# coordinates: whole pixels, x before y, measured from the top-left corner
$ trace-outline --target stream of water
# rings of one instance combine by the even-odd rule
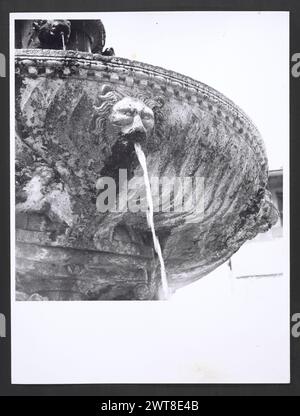
[[[65,41],[64,33],[62,32],[61,31],[62,44],[64,52],[66,50]]]
[[[148,205],[147,216],[147,221],[149,226],[151,230],[153,240],[154,248],[158,256],[160,264],[161,278],[162,287],[164,298],[168,300],[169,294],[169,290],[164,260],[162,254],[161,246],[158,238],[156,234],[154,223],[154,209],[150,183],[145,154],[144,153],[139,143],[135,143],[135,151],[140,164],[143,170],[143,174],[146,191],[146,196]]]

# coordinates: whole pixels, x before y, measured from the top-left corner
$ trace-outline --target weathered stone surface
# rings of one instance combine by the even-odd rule
[[[186,212],[155,212],[155,226],[162,245],[170,288],[175,290],[204,276],[232,256],[246,240],[267,229],[277,221],[277,214],[266,189],[268,168],[266,154],[259,132],[243,112],[224,96],[206,85],[179,74],[149,65],[118,58],[71,51],[43,50],[17,50],[16,55],[16,160],[17,288],[27,299],[36,294],[51,300],[146,299],[157,299],[160,284],[158,263],[154,253],[145,213],[119,212],[101,213],[96,209],[97,191],[96,185],[100,177],[107,176],[116,177],[119,168],[127,168],[130,181],[137,193],[143,193],[142,172],[129,140],[120,142],[120,137],[128,137],[116,121],[118,108],[131,103],[136,111],[149,113],[149,129],[145,128],[142,144],[145,153],[150,176],[165,177],[205,177],[204,213],[193,209]]]
[[[77,50],[98,53],[103,53],[103,49],[105,44],[106,35],[104,27],[101,20],[42,20],[38,19],[34,20],[22,20],[15,20],[15,47],[18,49],[58,49]]]

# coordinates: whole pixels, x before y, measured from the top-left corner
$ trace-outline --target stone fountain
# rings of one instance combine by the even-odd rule
[[[16,109],[15,173],[16,221],[16,287],[18,300],[152,300],[161,298],[161,274],[145,212],[133,212],[129,210],[110,210],[102,213],[97,207],[102,188],[101,177],[114,178],[117,195],[123,192],[119,171],[126,171],[129,186],[141,193],[144,185],[139,179],[143,174],[134,150],[134,143],[139,142],[146,156],[149,176],[159,178],[204,178],[202,209],[194,205],[181,212],[167,210],[154,212],[155,229],[162,248],[169,288],[172,292],[205,276],[230,258],[244,242],[269,229],[278,219],[267,188],[268,166],[265,149],[259,133],[247,116],[233,103],[217,91],[195,80],[171,71],[115,56],[112,48],[104,50],[105,31],[101,21],[16,21]]]

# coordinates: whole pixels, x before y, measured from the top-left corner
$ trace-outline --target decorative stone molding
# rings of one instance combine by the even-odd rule
[[[29,297],[36,294],[54,300],[99,299],[157,299],[160,285],[157,260],[154,255],[151,237],[144,213],[119,212],[103,214],[96,211],[97,183],[102,176],[116,177],[115,172],[124,167],[128,169],[130,182],[143,175],[135,157],[130,149],[128,136],[124,145],[119,137],[127,136],[114,115],[117,103],[121,103],[122,112],[128,104],[139,117],[139,133],[145,129],[143,144],[150,176],[164,177],[205,177],[204,214],[193,210],[181,213],[161,212],[155,214],[155,224],[162,246],[171,290],[175,290],[207,274],[232,256],[246,240],[271,227],[277,220],[277,214],[267,190],[268,166],[264,146],[258,130],[249,119],[236,105],[219,93],[206,85],[174,72],[125,59],[82,52],[34,49],[16,51],[16,149],[17,273],[17,288]],[[141,120],[146,108],[149,115],[149,121]]]
[[[135,61],[114,57],[72,51],[16,50],[16,72],[23,70],[31,77],[46,75],[55,76],[61,78],[67,76],[91,79],[121,83],[131,86],[136,85],[141,85],[168,95],[172,95],[180,100],[184,100],[189,103],[194,103],[224,119],[225,123],[239,134],[241,138],[245,139],[253,149],[261,163],[267,163],[264,144],[256,127],[239,107],[216,90],[200,82],[172,71]]]

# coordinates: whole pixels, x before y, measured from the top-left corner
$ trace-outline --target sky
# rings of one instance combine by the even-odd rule
[[[285,12],[217,12],[150,12],[148,13],[104,13],[98,14],[105,26],[107,36],[106,47],[114,47],[117,56],[132,59],[166,68],[191,77],[216,89],[235,102],[250,117],[261,133],[266,146],[270,169],[282,168],[288,150],[289,128],[289,14]]]

